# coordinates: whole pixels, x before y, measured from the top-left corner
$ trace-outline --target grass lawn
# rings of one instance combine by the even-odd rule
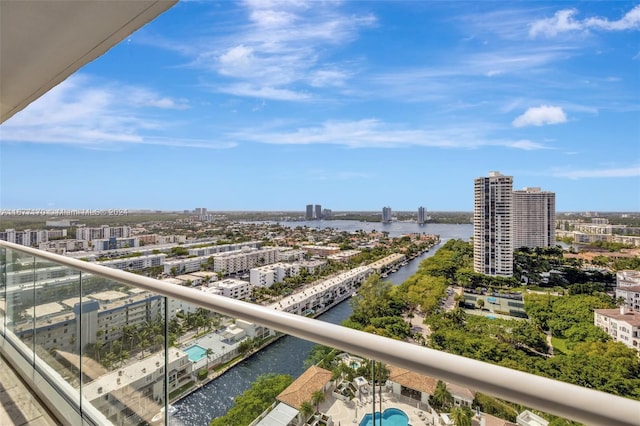
[[[552,337],[551,340],[552,345],[554,349],[554,353],[561,354],[569,354],[571,351],[567,349],[566,344],[566,339],[564,338]]]

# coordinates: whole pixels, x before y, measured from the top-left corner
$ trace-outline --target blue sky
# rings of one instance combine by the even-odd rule
[[[558,211],[640,211],[640,3],[623,1],[581,2],[511,2],[257,1],[182,1],[0,126],[0,206],[4,208],[116,208],[189,209],[200,206],[215,210],[302,210],[309,202],[337,210],[378,210],[387,204],[394,210],[473,210],[473,179],[494,170],[514,176],[514,187],[537,186],[556,192]]]

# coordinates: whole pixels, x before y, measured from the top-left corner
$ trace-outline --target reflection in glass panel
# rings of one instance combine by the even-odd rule
[[[25,310],[24,315],[28,317],[32,316],[34,324],[34,339],[36,356],[43,361],[61,376],[64,380],[75,388],[79,388],[78,353],[78,319],[73,309],[79,302],[80,276],[79,271],[51,262],[41,259],[37,259],[35,265],[35,287],[33,309]]]
[[[83,384],[82,393],[84,400],[89,402],[115,424],[133,424],[157,422],[161,420],[165,399],[165,381],[164,322],[163,315],[164,297],[99,277],[89,276],[82,280],[82,301],[78,308],[81,318],[81,339]],[[181,358],[171,351],[168,355],[171,368]]]
[[[0,333],[4,334],[5,330],[6,296],[6,263],[7,256],[6,249],[0,246]]]
[[[34,257],[17,252],[17,251],[6,249],[6,271],[5,275],[6,283],[6,320],[7,330],[15,333],[18,338],[20,338],[29,349],[33,349],[33,320],[34,298]]]

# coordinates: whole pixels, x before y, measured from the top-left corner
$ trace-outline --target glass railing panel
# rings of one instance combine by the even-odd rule
[[[80,382],[80,372],[78,367],[79,347],[77,321],[73,308],[80,303],[80,281],[81,275],[79,271],[41,259],[36,259],[34,272],[35,284],[33,307],[25,315],[33,315],[34,329],[35,354],[74,388],[79,388]]]
[[[0,247],[0,334],[4,335],[5,331],[6,321],[6,275],[7,253],[5,247]]]
[[[61,391],[69,405],[57,407],[66,419],[80,419],[80,412],[77,408],[80,404],[80,382],[78,324],[74,309],[80,302],[81,271],[36,257],[33,272],[33,297],[30,301],[31,306],[23,315],[32,317],[35,364],[43,380]]]
[[[19,350],[25,349],[28,353],[23,354],[28,358],[30,363],[33,364],[34,333],[34,310],[35,292],[34,283],[35,279],[34,272],[35,260],[33,256],[27,255],[11,249],[6,249],[5,281],[6,285],[5,299],[6,331],[14,334],[24,344]]]
[[[169,374],[175,368],[176,357],[172,350],[165,354],[164,297],[97,276],[83,276],[81,304],[78,308],[80,319],[80,332],[82,359],[82,400],[91,404],[113,423],[118,425],[159,424],[164,423],[165,387],[165,355],[169,360]]]

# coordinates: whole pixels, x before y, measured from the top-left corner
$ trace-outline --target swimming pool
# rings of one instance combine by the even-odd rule
[[[196,362],[206,357],[206,353],[207,353],[206,349],[198,345],[193,345],[183,350],[188,354],[189,361]]]
[[[389,408],[384,410],[382,414],[382,418],[384,426],[408,426],[408,417],[402,410],[395,408]],[[369,413],[364,416],[359,425],[360,426],[372,426],[372,415]],[[375,414],[376,424],[380,418],[380,412],[376,412]]]

